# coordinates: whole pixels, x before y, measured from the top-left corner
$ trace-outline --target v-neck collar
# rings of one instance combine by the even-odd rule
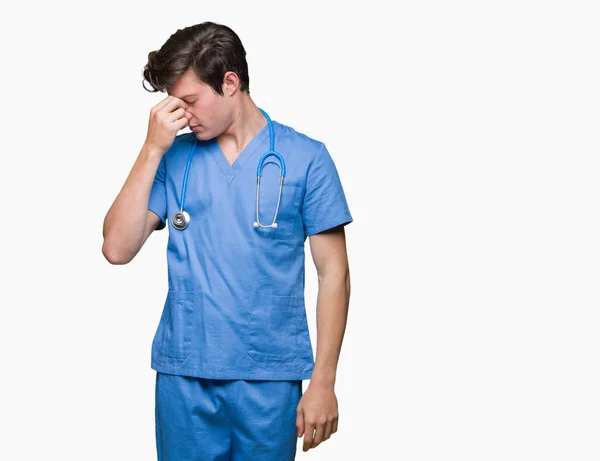
[[[215,137],[213,138],[211,152],[212,156],[219,167],[227,182],[231,184],[236,175],[243,167],[250,157],[252,157],[264,142],[269,140],[269,133],[268,122],[251,140],[240,153],[231,166]],[[277,131],[275,123],[273,123],[273,128],[275,132]]]

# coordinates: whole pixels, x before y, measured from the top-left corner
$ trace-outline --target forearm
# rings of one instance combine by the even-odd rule
[[[315,366],[312,376],[311,383],[328,386],[334,386],[335,382],[338,361],[346,325],[350,294],[350,277],[348,267],[319,275],[319,287],[317,301],[317,342]]]
[[[143,237],[146,223],[148,204],[154,178],[163,153],[150,149],[144,144],[132,169],[121,190],[106,215],[103,226],[103,235],[104,239],[103,252],[110,260],[117,262],[127,262],[139,251],[139,247]]]

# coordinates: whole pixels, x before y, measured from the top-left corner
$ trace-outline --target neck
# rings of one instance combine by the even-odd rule
[[[221,134],[216,138],[224,152],[234,152],[238,155],[244,148],[258,133],[263,128],[267,125],[267,120],[249,96],[244,96],[241,100],[239,107],[236,108],[233,114],[233,120],[229,127]]]

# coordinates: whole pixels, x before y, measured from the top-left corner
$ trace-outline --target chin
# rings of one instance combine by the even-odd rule
[[[203,133],[192,131],[196,138],[203,141],[211,139],[211,137],[206,135],[206,133]]]

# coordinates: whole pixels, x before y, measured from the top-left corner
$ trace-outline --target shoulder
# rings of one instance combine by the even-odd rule
[[[174,140],[170,150],[179,150],[190,146],[194,144],[198,140],[193,132],[189,132],[187,133],[183,133],[176,136]]]
[[[183,133],[176,136],[172,144],[168,150],[163,157],[167,160],[171,159],[176,158],[182,155],[187,156],[191,148],[195,147],[198,149],[202,149],[210,141],[204,141],[198,140],[193,132],[186,132],[188,133]]]
[[[323,154],[326,150],[325,145],[322,141],[309,136],[304,133],[299,131],[288,125],[273,121],[275,131],[276,143],[284,144],[286,147],[291,148],[296,152],[301,153],[302,157],[309,161],[312,161]]]

